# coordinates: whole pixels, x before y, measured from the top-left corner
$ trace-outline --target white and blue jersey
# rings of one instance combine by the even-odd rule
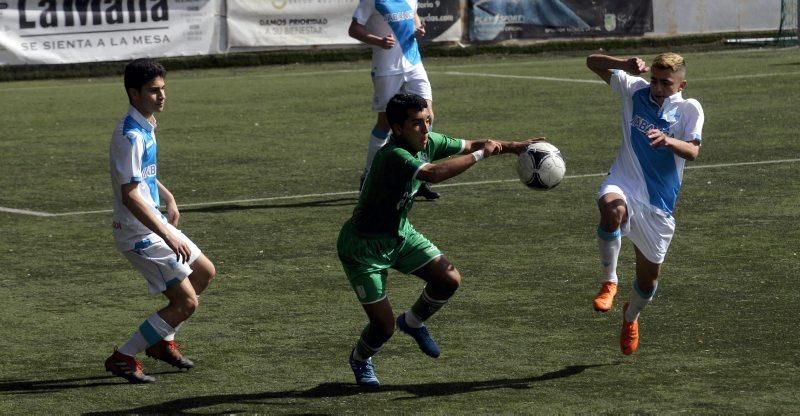
[[[415,36],[416,26],[415,19],[417,7],[417,0],[361,0],[354,13],[353,20],[357,23],[364,26],[368,32],[380,37],[388,36],[393,33],[396,43],[394,47],[387,50],[377,46],[373,46],[372,61],[372,72],[374,76],[382,76],[399,74],[409,72],[422,64],[418,44]]]
[[[646,133],[649,129],[657,128],[669,136],[680,140],[701,142],[704,114],[700,103],[693,99],[685,100],[679,92],[665,99],[663,105],[659,106],[650,96],[650,83],[643,78],[632,76],[620,70],[615,70],[611,78],[610,83],[612,90],[622,96],[622,119],[623,141],[616,159],[610,170],[607,181],[619,184],[630,193],[627,197],[636,199],[653,207],[667,216],[671,216],[674,210],[681,185],[685,160],[664,147],[652,148]]]
[[[122,202],[121,185],[138,183],[137,190],[159,219],[166,223],[168,221],[159,210],[160,200],[157,179],[157,144],[155,134],[155,125],[149,121],[131,105],[126,116],[119,123],[113,133],[110,145],[110,172],[114,198],[113,221],[113,234],[119,250],[126,251],[141,247],[162,239],[137,219]]]

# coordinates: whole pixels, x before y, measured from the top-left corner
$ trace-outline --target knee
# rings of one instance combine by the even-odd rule
[[[624,205],[613,205],[609,204],[601,207],[601,220],[603,227],[607,231],[612,231],[620,227],[626,215],[626,210]]]
[[[447,290],[454,292],[460,287],[461,282],[461,278],[460,274],[456,268],[449,272],[443,282]]]
[[[217,272],[215,267],[213,263],[209,262],[208,275],[208,280],[209,282],[215,278],[217,274]]]
[[[199,300],[197,296],[191,296],[178,300],[174,305],[183,319],[184,320],[189,318],[196,311],[199,306]]]
[[[458,289],[461,283],[461,276],[457,269],[451,267],[438,279],[434,283],[433,291],[429,293],[437,299],[446,299],[453,295]]]

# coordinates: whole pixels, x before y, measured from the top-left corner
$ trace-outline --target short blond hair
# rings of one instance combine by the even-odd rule
[[[671,52],[661,53],[662,54],[657,55],[653,61],[651,66],[661,69],[669,70],[673,72],[680,72],[685,73],[686,68],[686,64],[684,59],[681,55]]]

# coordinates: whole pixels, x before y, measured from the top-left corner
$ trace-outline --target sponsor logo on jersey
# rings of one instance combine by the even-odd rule
[[[157,172],[157,165],[153,164],[147,166],[142,169],[142,175],[143,177],[147,177],[156,176]]]
[[[635,115],[631,121],[631,126],[638,131],[644,134],[646,134],[649,130],[657,128],[653,122],[649,121],[638,115]],[[658,128],[666,134],[669,134],[669,128]]]
[[[394,22],[398,22],[411,19],[414,19],[414,11],[408,10],[409,11],[404,11],[391,13],[384,15],[384,20],[389,23]]]
[[[649,130],[655,128],[655,124],[645,119],[638,115],[637,115],[632,118],[631,122],[631,126],[640,132],[645,133]]]

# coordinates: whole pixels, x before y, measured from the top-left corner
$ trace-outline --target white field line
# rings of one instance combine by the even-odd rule
[[[588,79],[561,78],[551,77],[535,76],[513,75],[482,73],[463,72],[455,71],[447,71],[440,74],[455,76],[464,76],[481,77],[494,78],[517,79],[538,80],[547,81],[581,83],[604,84],[604,81],[600,80]],[[433,72],[432,73],[437,74],[437,72]]]
[[[0,207],[0,212],[5,212],[15,214],[27,215],[31,216],[46,217],[54,216],[54,214],[49,213],[40,211],[36,211],[21,209],[10,208],[4,207]]]
[[[298,72],[292,71],[289,66],[284,72],[257,73],[249,72],[241,74],[193,78],[171,78],[171,83],[178,83],[205,82],[219,80],[233,80],[245,77],[252,78],[271,78],[317,76],[329,76],[333,74],[342,74],[363,72],[368,73],[369,69],[346,69]],[[545,81],[599,84],[603,84],[603,81],[594,79],[567,78],[535,76],[511,75],[438,70],[434,68],[428,70],[428,74],[440,75],[486,77],[514,79],[524,79]],[[118,81],[102,78],[100,80],[91,79],[73,82],[67,84],[51,85],[14,86],[7,88],[0,88],[2,92],[42,90],[57,88],[85,88],[87,83],[97,86],[116,86]],[[774,77],[800,75],[800,71],[787,72],[763,73],[701,78],[690,78],[692,82]],[[520,61],[516,62],[509,62],[451,65],[446,68],[493,68],[538,63],[535,61]]]
[[[342,192],[320,193],[270,197],[207,202],[184,204],[179,205],[179,208],[196,207],[207,207],[225,205],[253,203],[288,200],[351,195],[357,195],[357,191],[340,191]],[[55,213],[0,207],[0,212],[6,212],[16,214],[43,217],[56,217],[111,213],[111,210],[74,211],[73,212]],[[785,159],[762,161],[744,162],[686,166],[686,169],[696,169],[719,168],[757,165],[791,163],[800,162],[800,158],[795,159]],[[515,182],[519,179],[504,179],[500,180],[493,180],[453,183],[436,185],[436,187],[452,187]],[[568,175],[564,179],[574,179],[606,176],[607,172],[590,174]]]

